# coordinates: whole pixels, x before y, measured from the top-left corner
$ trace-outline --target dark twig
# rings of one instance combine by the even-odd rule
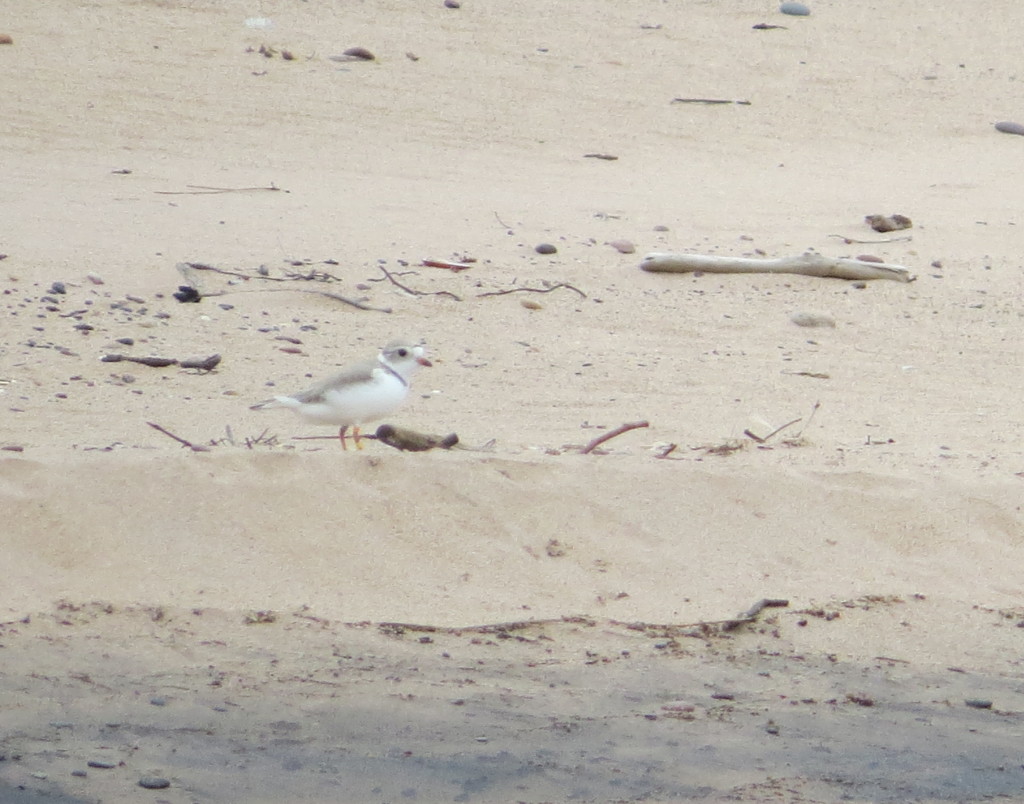
[[[854,239],[840,234],[831,234],[830,237],[841,239],[846,244],[874,244],[889,243],[903,241],[912,241],[912,235],[900,236],[871,240]]]
[[[171,195],[183,195],[216,194],[238,192],[265,191],[270,191],[275,192],[281,189],[273,185],[267,186],[244,187],[240,188],[223,188],[195,185],[185,185],[191,189],[184,191],[155,191],[156,194]]]
[[[753,622],[764,608],[773,607],[787,607],[790,601],[783,599],[761,599],[744,612],[740,613],[737,617],[731,620],[721,623],[722,631],[729,631],[734,630],[742,625]]]
[[[445,626],[400,622],[376,622],[378,629],[398,636],[406,631],[418,633],[439,633],[459,636],[464,633],[475,633],[496,634],[525,630],[538,627],[564,625],[577,625],[587,627],[595,627],[601,624],[624,627],[630,630],[664,633],[678,632],[687,629],[706,629],[712,626],[719,626],[725,631],[734,630],[740,626],[755,621],[763,610],[770,607],[787,607],[790,601],[783,599],[762,599],[734,618],[677,624],[662,624],[637,621],[602,620],[582,615],[569,615],[560,617],[463,626]],[[367,623],[345,623],[353,627],[363,627]]]
[[[801,416],[777,428],[766,436],[762,437],[758,436],[748,429],[744,429],[744,434],[755,441],[762,444],[767,442],[774,436],[783,430],[803,420]]]
[[[543,288],[520,287],[508,289],[500,291],[495,291],[478,294],[479,298],[493,296],[497,296],[520,292],[548,293],[561,288],[565,288],[574,291],[583,298],[587,298],[586,294],[577,288],[567,283],[558,283],[549,287]]]
[[[581,449],[580,454],[589,454],[598,446],[617,436],[634,429],[645,428],[649,426],[648,421],[639,421],[625,424],[594,439]]]
[[[209,447],[201,445],[197,445],[183,438],[172,433],[158,424],[151,422],[146,422],[149,426],[155,429],[159,432],[167,436],[193,451],[200,452],[210,451]]]
[[[224,275],[242,278],[247,280],[254,279],[264,279],[274,281],[287,281],[282,277],[274,277],[248,274],[219,268],[205,264],[189,262],[184,264],[189,268],[200,271],[209,271]]]
[[[807,420],[807,421],[796,436],[798,439],[802,437],[804,432],[805,432],[812,422],[817,412],[821,405],[820,400],[814,403],[812,410]]]
[[[457,301],[461,301],[460,297],[448,291],[436,291],[432,292],[416,290],[405,285],[395,279],[394,275],[382,266],[378,266],[385,276],[390,282],[404,291],[414,296],[435,295],[447,296]]]
[[[716,99],[714,98],[678,98],[673,99],[672,103],[686,103],[695,104],[718,105],[734,104],[737,105],[751,105],[751,101],[747,100]]]

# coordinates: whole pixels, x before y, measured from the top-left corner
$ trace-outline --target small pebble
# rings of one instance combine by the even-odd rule
[[[539,310],[543,309],[543,305],[536,301],[531,299],[522,299],[520,302],[521,306],[527,309],[534,310]]]
[[[159,696],[155,696],[150,699],[150,704],[155,706],[162,707],[166,705],[167,701],[166,697]]]
[[[635,251],[635,245],[630,241],[626,239],[619,239],[610,242],[609,245],[622,254],[633,254]]]
[[[66,294],[66,287],[64,283],[59,281],[55,281],[51,286],[48,292],[56,294]]]
[[[161,777],[144,777],[139,780],[138,785],[146,789],[167,789],[170,785],[170,781]]]
[[[669,227],[665,225],[657,225],[652,229],[657,232],[669,232]]]
[[[135,341],[132,337],[124,337],[116,339],[116,342],[126,346],[130,346],[134,345]]]
[[[995,124],[996,130],[1003,133],[1022,135],[1024,135],[1024,125],[1009,121],[1002,121]]]
[[[8,45],[13,44],[13,38],[8,34],[0,34],[0,45]]]
[[[102,277],[95,273],[91,272],[86,275],[88,281],[95,285],[103,285],[104,281]]]
[[[117,763],[104,760],[91,760],[87,762],[88,767],[100,769],[112,769],[117,767]]]
[[[808,16],[811,12],[809,7],[799,2],[783,2],[780,7],[780,12],[784,14],[796,16]]]
[[[71,771],[71,775],[77,777],[82,778],[86,778],[88,775],[86,771],[78,769]]]
[[[538,254],[542,254],[546,255],[553,254],[557,253],[557,248],[553,244],[545,243],[541,243],[536,246],[535,250]]]
[[[835,328],[836,324],[835,319],[830,315],[805,312],[796,312],[790,318],[791,322],[801,327],[820,327]]]
[[[461,7],[461,3],[457,0],[444,0],[444,6],[451,9],[457,9]]]
[[[972,708],[985,709],[991,709],[993,705],[993,701],[986,699],[965,699],[965,705]]]

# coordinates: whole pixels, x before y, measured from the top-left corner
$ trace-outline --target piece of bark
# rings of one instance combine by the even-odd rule
[[[831,258],[812,253],[775,259],[760,259],[681,253],[664,253],[656,252],[646,255],[640,266],[644,271],[686,273],[695,272],[718,273],[782,273],[855,280],[887,279],[902,282],[911,282],[914,278],[906,267],[883,263],[868,263],[846,258]]]

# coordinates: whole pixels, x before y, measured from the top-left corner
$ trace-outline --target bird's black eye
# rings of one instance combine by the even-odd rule
[[[405,358],[408,354],[408,350],[404,348],[402,348],[397,351],[398,356]]]

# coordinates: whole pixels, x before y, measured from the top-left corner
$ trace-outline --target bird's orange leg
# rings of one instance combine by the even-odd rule
[[[343,450],[347,450],[347,447],[345,439],[345,434],[347,430],[347,426],[342,426],[339,431],[339,439],[341,443]]]
[[[360,433],[360,429],[357,425],[353,427],[354,440],[357,450],[362,450],[363,446],[360,440],[361,435]]]

